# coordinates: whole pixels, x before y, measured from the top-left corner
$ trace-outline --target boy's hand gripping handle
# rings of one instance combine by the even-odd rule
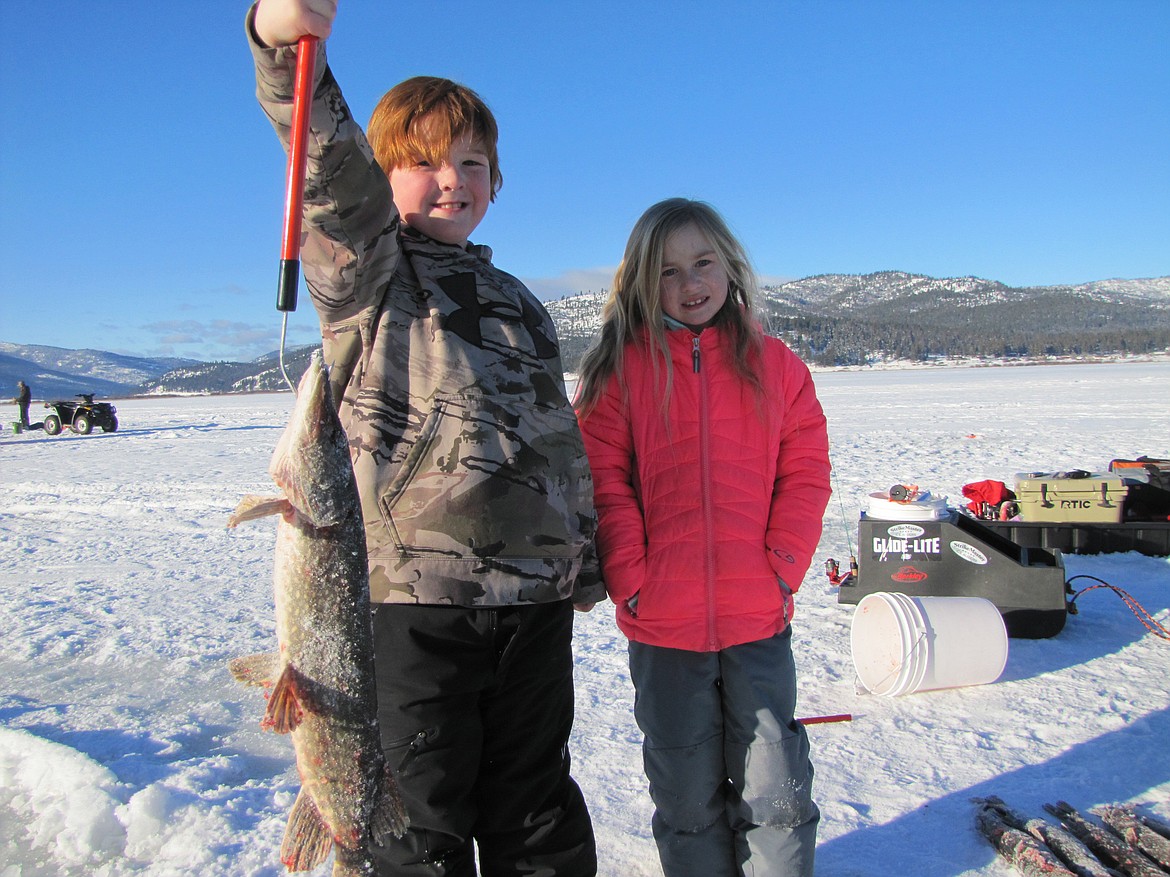
[[[318,39],[312,35],[299,38],[293,102],[292,126],[287,166],[285,206],[277,300],[277,310],[284,312],[296,311],[304,187],[315,62]]]

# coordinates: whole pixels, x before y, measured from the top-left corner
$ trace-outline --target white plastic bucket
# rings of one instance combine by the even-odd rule
[[[914,597],[894,592],[875,592],[864,597],[857,605],[851,625],[851,652],[857,674],[866,690],[876,695],[895,696],[920,691],[991,683],[998,679],[1007,663],[1008,637],[1002,616],[992,601],[974,597]]]
[[[869,517],[881,520],[906,521],[940,520],[947,515],[947,496],[934,496],[926,491],[912,500],[898,502],[890,499],[887,492],[874,492],[869,494],[867,513]]]

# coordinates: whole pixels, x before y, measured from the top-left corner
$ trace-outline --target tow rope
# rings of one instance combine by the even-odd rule
[[[1160,623],[1131,595],[1122,589],[1094,576],[1086,574],[1080,574],[1067,579],[1066,586],[1079,579],[1091,579],[1097,583],[1074,593],[1067,605],[1068,613],[1074,615],[1079,613],[1075,601],[1086,593],[1103,588],[1111,590],[1119,596],[1143,625],[1151,632],[1163,639],[1170,640],[1170,631]]]

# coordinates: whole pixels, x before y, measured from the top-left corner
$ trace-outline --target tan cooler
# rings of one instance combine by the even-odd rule
[[[1071,477],[1064,473],[1021,473],[1016,476],[1015,491],[1021,519],[1026,522],[1095,523],[1118,523],[1122,521],[1123,507],[1127,494],[1127,488],[1120,477],[1112,474],[1090,473],[1082,477]]]

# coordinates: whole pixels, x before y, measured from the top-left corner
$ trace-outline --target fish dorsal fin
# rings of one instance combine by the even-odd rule
[[[321,815],[311,795],[302,787],[290,813],[280,851],[281,861],[289,871],[307,871],[316,868],[326,859],[332,846],[332,836]]]

